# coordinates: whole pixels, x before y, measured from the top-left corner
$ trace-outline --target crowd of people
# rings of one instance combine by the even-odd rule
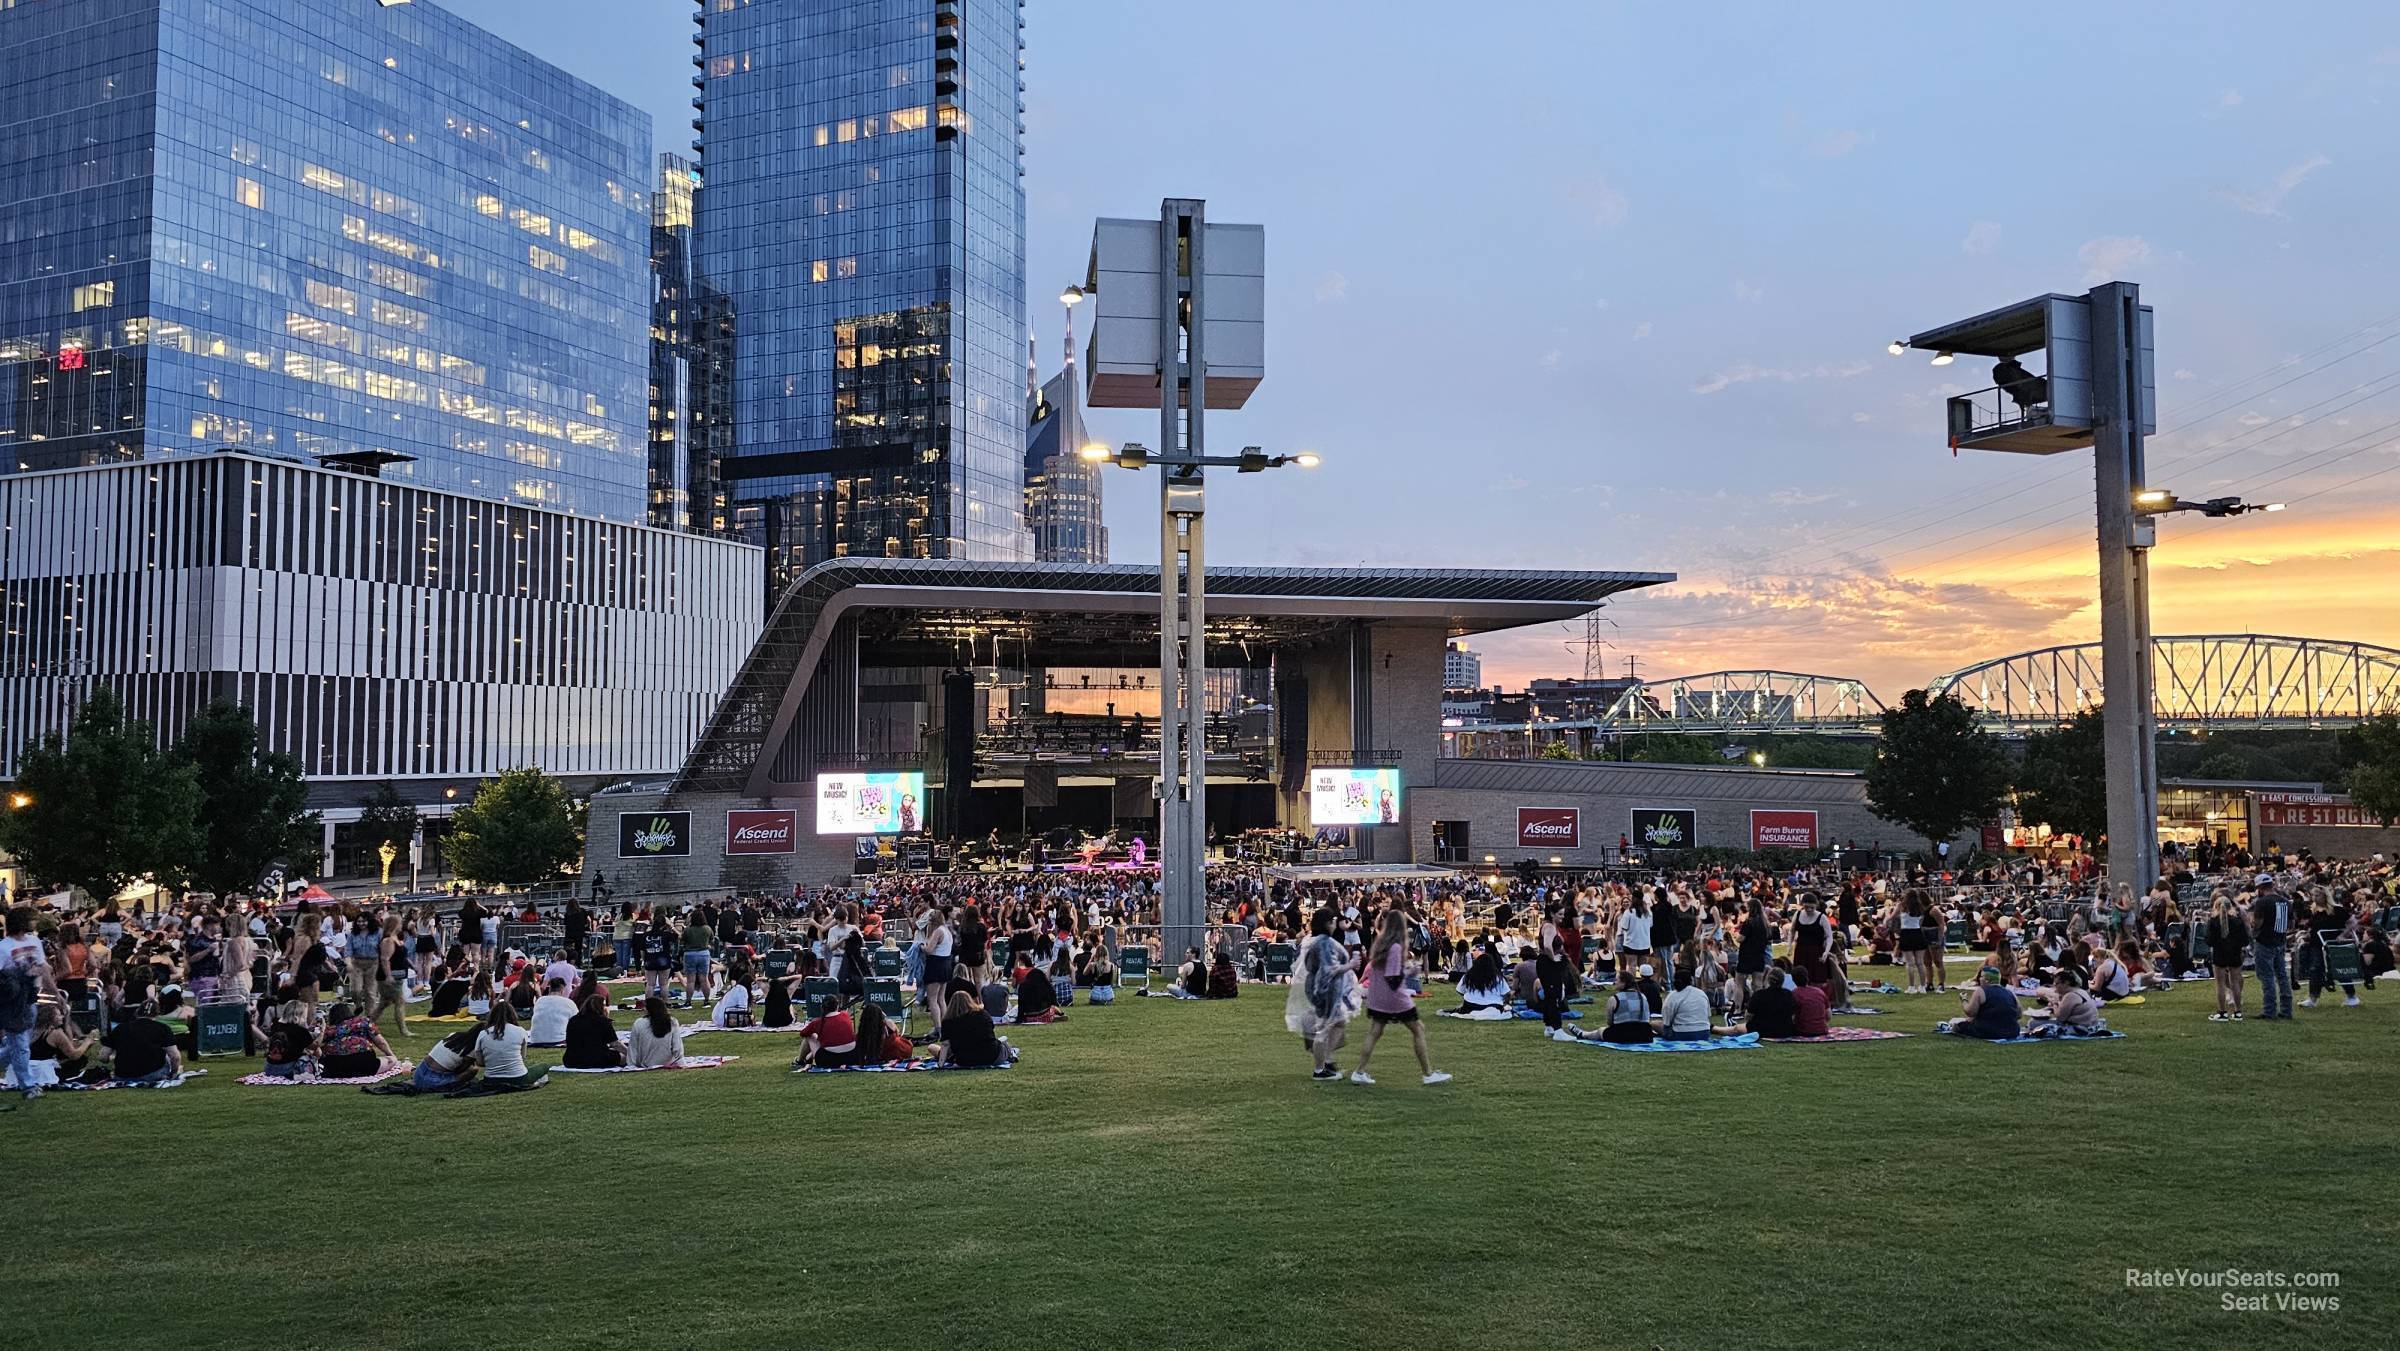
[[[0,953],[0,1065],[14,1082],[171,1079],[194,1053],[198,1006],[242,1001],[244,1046],[272,1076],[343,1078],[373,1074],[417,1017],[444,1024],[447,1034],[413,1069],[422,1091],[506,1092],[540,1083],[526,1051],[557,1050],[567,1068],[673,1065],[683,1053],[678,1011],[704,1007],[715,1025],[797,1029],[802,1067],[838,1068],[926,1058],[962,1066],[997,1064],[1013,1053],[998,1029],[1060,1020],[1075,1005],[1113,1002],[1127,952],[1145,953],[1158,920],[1156,872],[883,876],[849,889],[646,904],[638,898],[540,913],[518,900],[467,895],[448,910],[371,900],[295,906],[196,899],[151,910],[11,911]],[[2106,1006],[2173,979],[2211,979],[2215,1022],[2245,1019],[2248,982],[2258,983],[2257,1019],[2284,1020],[2338,993],[2345,1006],[2394,968],[2395,874],[2381,859],[2335,863],[2273,855],[2174,859],[2155,887],[2101,889],[2082,868],[2018,863],[1953,875],[1718,869],[1569,876],[1500,888],[1467,873],[1432,881],[1294,883],[1242,864],[1211,871],[1209,942],[1186,950],[1156,993],[1194,999],[1234,997],[1284,952],[1291,981],[1286,1022],[1309,1044],[1311,1076],[1330,1079],[1353,1017],[1369,1019],[1352,1079],[1365,1083],[1379,1036],[1405,1026],[1422,1075],[1436,1081],[1416,1007],[1432,983],[1453,986],[1459,1013],[1507,1016],[1530,1009],[1554,1036],[1678,1040],[1747,1029],[1765,1036],[1818,1036],[1861,987],[1961,995],[1956,1030],[1981,1037],[2096,1026]],[[1569,1007],[1605,985],[1588,1030],[1568,1029]],[[1965,981],[1950,976],[1953,949],[1979,956]],[[642,982],[630,999],[611,994],[609,977]],[[913,1041],[899,1031],[921,1009],[928,1030]],[[639,1013],[622,1035],[614,1014]]]

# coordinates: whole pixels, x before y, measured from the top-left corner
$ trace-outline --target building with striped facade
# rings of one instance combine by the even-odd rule
[[[339,470],[229,452],[0,476],[0,777],[11,777],[28,738],[65,727],[90,687],[110,685],[167,740],[209,699],[227,697],[253,709],[265,748],[293,755],[335,821],[377,782],[396,781],[420,799],[528,763],[585,783],[673,773],[697,738],[760,629],[761,550],[730,541],[507,504]]]

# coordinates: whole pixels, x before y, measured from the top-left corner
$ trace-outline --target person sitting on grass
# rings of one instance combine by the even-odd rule
[[[1237,999],[1239,992],[1239,979],[1228,944],[1219,942],[1205,988],[1205,997],[1212,999]]]
[[[548,978],[545,990],[535,1002],[530,1014],[529,1036],[531,1045],[546,1048],[556,1048],[565,1046],[567,1025],[577,1012],[577,1005],[566,994],[566,982],[561,978]]]
[[[1608,1007],[1608,1021],[1599,1039],[1615,1044],[1642,1045],[1655,1040],[1655,1030],[1652,1024],[1653,1007],[1643,984],[1652,978],[1655,969],[1645,963],[1638,968],[1639,981],[1620,987],[1611,995]],[[1573,1029],[1560,1029],[1573,1036]]]
[[[1086,952],[1076,975],[1076,982],[1086,989],[1087,1002],[1095,1006],[1113,1003],[1118,969],[1103,945],[1095,945]]]
[[[1801,1037],[1819,1037],[1828,1035],[1831,1003],[1829,993],[1815,982],[1815,973],[1807,964],[1795,962],[1790,969],[1793,990],[1795,1035]]]
[[[470,991],[464,1007],[466,1013],[480,1020],[485,1017],[496,1002],[492,975],[489,970],[479,967],[475,971],[470,984]]]
[[[1997,1041],[2013,1040],[2021,1035],[2019,1004],[2014,993],[2001,983],[1998,968],[1987,965],[1981,969],[1977,983],[1966,995],[1961,1017],[1944,1025],[1950,1033]]]
[[[749,1027],[753,1021],[751,990],[746,963],[737,958],[729,967],[727,979],[721,996],[714,1007],[711,1022],[719,1028]]]
[[[587,997],[577,1012],[569,1021],[565,1031],[563,1064],[568,1068],[591,1069],[615,1068],[625,1064],[625,1045],[619,1038],[602,995],[594,994]]]
[[[120,1022],[101,1039],[111,1053],[111,1077],[121,1085],[140,1086],[166,1082],[181,1076],[184,1057],[171,1028],[159,1018],[137,1014]]]
[[[1058,1005],[1062,1010],[1074,1004],[1075,979],[1073,946],[1070,942],[1061,941],[1056,944],[1048,966],[1049,974]]]
[[[479,1096],[527,1091],[543,1086],[547,1077],[547,1066],[537,1069],[528,1065],[523,1052],[531,1039],[510,1004],[496,1002],[475,1042],[474,1058],[481,1070],[480,1081],[452,1091],[451,1096]]]
[[[802,1043],[800,1052],[793,1062],[794,1068],[837,1068],[847,1064],[857,1045],[856,1025],[848,1009],[837,1004],[801,1028]]]
[[[859,1066],[887,1064],[906,1061],[913,1057],[914,1048],[908,1039],[891,1026],[888,1016],[880,1006],[871,1003],[861,1006],[855,1017],[856,1045],[849,1059],[850,1064]]]
[[[432,976],[433,997],[427,1016],[438,1019],[455,1018],[462,1012],[472,984],[445,964],[435,966]]]
[[[263,1073],[275,1078],[297,1078],[311,1073],[311,1058],[317,1043],[317,1032],[303,1020],[306,1012],[300,1011],[298,1017],[278,1015],[267,1026],[254,1028],[255,1034],[263,1046]]]
[[[538,976],[525,960],[520,957],[513,960],[515,967],[510,976],[505,1002],[510,1006],[521,1022],[529,1021],[534,1013],[542,993]]]
[[[1780,970],[1771,965],[1764,976],[1764,983],[1747,997],[1746,1018],[1741,1030],[1755,1034],[1762,1039],[1786,1039],[1800,1035],[1797,1024],[1798,1004],[1793,990],[1786,985]]]
[[[336,1003],[328,1012],[317,1073],[328,1080],[372,1077],[392,1054],[374,1023],[346,1001]]]
[[[943,1020],[943,1038],[937,1054],[938,1063],[944,1067],[977,1068],[997,1066],[1013,1058],[1007,1043],[998,1037],[993,1022],[977,1004],[962,993],[952,995]]]
[[[1461,1003],[1453,1013],[1467,1015],[1488,1011],[1504,1011],[1509,1007],[1510,989],[1496,950],[1487,943],[1478,952],[1456,984]]]
[[[1029,953],[1020,955],[1016,989],[1017,1005],[1016,1022],[1020,1024],[1039,1024],[1052,1022],[1064,1016],[1058,1008],[1054,988],[1048,976]]]
[[[651,994],[644,999],[642,1015],[634,1024],[628,1049],[628,1063],[635,1069],[652,1069],[669,1067],[678,1063],[683,1053],[683,1032],[673,1018],[664,995]]]
[[[980,985],[977,994],[986,1015],[996,1024],[1007,1019],[1011,990],[1009,984],[1003,979],[1004,969],[996,965],[990,969],[989,977]]]
[[[2106,953],[2093,965],[2087,988],[2104,1002],[2113,1002],[2130,996],[2134,991],[2134,964],[2140,960],[2133,943],[2122,944],[2114,953]]]
[[[2031,1027],[2031,1034],[2039,1036],[2090,1035],[2103,1030],[2102,1001],[2075,981],[2071,975],[2061,973],[2055,979],[2047,995],[2046,1016]]]
[[[1176,980],[1166,988],[1166,994],[1179,999],[1201,999],[1207,996],[1208,970],[1200,949],[1195,947],[1187,949],[1186,957],[1178,969]]]
[[[1705,1041],[1711,1034],[1711,1013],[1707,993],[1694,983],[1692,971],[1679,967],[1673,978],[1674,988],[1662,1007],[1658,1039],[1668,1041]]]
[[[796,965],[782,977],[769,977],[765,983],[765,996],[760,1025],[771,1028],[789,1027],[795,1023],[795,997],[798,993],[803,979]]]
[[[83,1032],[74,1022],[62,1001],[46,997],[39,1001],[29,1051],[29,1060],[53,1062],[56,1081],[63,1083],[80,1078],[88,1070],[90,1052],[99,1040],[96,1034]]]
[[[461,1029],[442,1039],[429,1049],[412,1071],[411,1086],[422,1092],[448,1092],[465,1086],[475,1076],[474,1052],[483,1028],[479,1025]]]

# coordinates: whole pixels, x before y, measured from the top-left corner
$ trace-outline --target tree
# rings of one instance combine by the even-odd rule
[[[1714,741],[1693,733],[1646,733],[1626,738],[1626,760],[1633,762],[1665,764],[1723,764],[1723,757]]]
[[[1541,749],[1539,758],[1545,760],[1572,760],[1578,758],[1571,742],[1561,739],[1545,743]]]
[[[228,700],[211,701],[188,725],[176,751],[194,769],[202,800],[202,845],[191,874],[196,886],[220,898],[253,887],[272,863],[318,852],[321,818],[305,808],[306,793],[296,761],[281,752],[259,752],[257,727],[250,711]]]
[[[1935,842],[1950,840],[1967,827],[1993,818],[2009,788],[2008,757],[1995,740],[1977,728],[1973,712],[1953,695],[1930,696],[1922,689],[1908,691],[1900,704],[1883,711],[1875,760],[1866,773],[1866,801],[1875,814]]]
[[[104,685],[88,696],[65,736],[51,731],[26,744],[7,812],[0,814],[0,844],[45,884],[78,886],[96,900],[107,900],[146,877],[165,887],[180,886],[202,852],[201,795],[194,767],[181,757],[160,751],[150,725],[126,719],[118,693]]]
[[[2107,833],[2104,724],[2101,711],[2096,708],[2081,710],[2072,721],[2057,730],[2028,736],[2024,765],[2018,777],[2018,811],[2025,819],[2046,822],[2053,831],[2092,840]]]
[[[449,860],[459,876],[487,883],[527,885],[553,879],[582,856],[582,815],[562,784],[530,766],[508,770],[481,785],[472,801],[452,817],[446,848]]]
[[[2400,716],[2387,714],[2361,724],[2341,738],[2344,756],[2354,761],[2344,784],[2353,802],[2388,827],[2400,818]]]
[[[420,818],[415,808],[391,782],[376,785],[362,801],[362,811],[357,826],[357,836],[370,847],[388,843],[404,851],[419,830]]]

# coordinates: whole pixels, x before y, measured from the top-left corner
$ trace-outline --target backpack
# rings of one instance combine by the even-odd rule
[[[0,1031],[12,1033],[30,1031],[34,1025],[37,989],[33,976],[22,965],[12,964],[0,968]]]

